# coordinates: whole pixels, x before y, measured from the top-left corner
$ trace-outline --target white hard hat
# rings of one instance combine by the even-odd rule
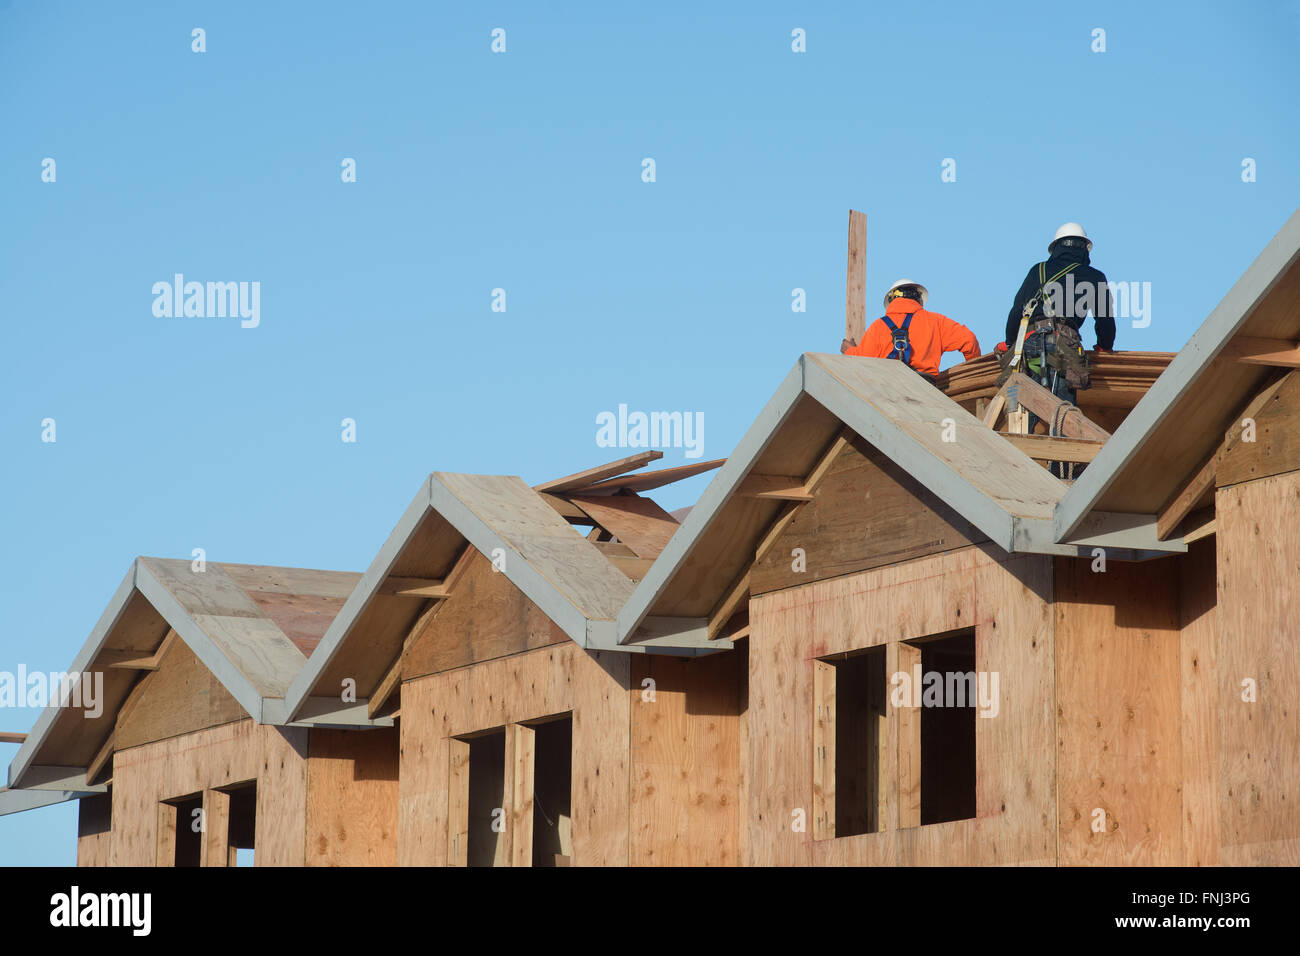
[[[928,290],[922,284],[906,278],[897,280],[890,285],[884,297],[884,304],[887,309],[890,299],[891,293],[900,288],[907,286],[914,286],[919,289],[921,298],[920,303],[923,308],[928,297]]]
[[[1048,248],[1051,252],[1051,247],[1056,241],[1066,237],[1075,237],[1084,239],[1087,243],[1087,248],[1090,253],[1093,244],[1088,238],[1084,229],[1079,223],[1073,222],[1067,222],[1058,228],[1053,239]]]

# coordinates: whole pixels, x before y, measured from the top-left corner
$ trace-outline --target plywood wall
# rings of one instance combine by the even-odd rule
[[[1300,865],[1300,682],[1300,507],[1300,472],[1289,472],[1216,490],[1219,622],[1217,672],[1221,757],[1218,785],[1221,804],[1221,861],[1230,865]],[[1245,699],[1253,687],[1254,702]]]
[[[743,724],[745,810],[742,842],[747,863],[755,865],[839,865],[1052,863],[1055,859],[1056,824],[1052,769],[1055,744],[1051,688],[1055,655],[1051,638],[1051,559],[1039,556],[1005,556],[990,547],[967,548],[766,594],[751,601],[748,709]],[[978,775],[975,819],[900,829],[898,719],[888,719],[884,831],[826,840],[813,839],[813,692],[815,660],[828,655],[884,644],[887,675],[897,672],[899,642],[974,626],[977,669],[999,674],[998,715],[976,719]],[[804,831],[795,827],[802,815]]]
[[[109,865],[111,856],[111,792],[82,798],[78,803],[77,867],[100,867]]]
[[[630,730],[628,697],[631,654],[590,652],[567,640],[562,643],[404,682],[402,691],[400,800],[399,805],[399,863],[406,865],[446,865],[451,858],[448,835],[449,825],[448,785],[457,737],[566,712],[573,713],[572,815],[573,865],[626,865],[629,859],[628,823]]]
[[[845,447],[818,488],[816,499],[803,507],[751,573],[751,592],[758,594],[955,549],[985,540],[985,536],[891,461],[857,436]],[[802,572],[793,569],[792,551],[801,547],[807,566]]]
[[[158,841],[159,803],[174,798],[252,780],[257,780],[256,865],[303,865],[305,861],[305,819],[308,730],[265,726],[244,720],[120,751],[114,756],[111,863],[120,866],[154,866]]]
[[[116,727],[116,748],[123,749],[244,719],[247,715],[242,707],[181,639],[174,637],[160,661],[158,670],[145,675],[129,703],[118,716]]]
[[[1183,866],[1215,865],[1220,861],[1219,787],[1218,646],[1216,575],[1216,538],[1211,536],[1192,544],[1186,557],[1175,558],[1179,571],[1179,608],[1181,633],[1182,809]]]
[[[1183,860],[1182,812],[1181,659],[1178,558],[1139,563],[1107,562],[1104,572],[1093,569],[1093,558],[1059,558],[1056,571],[1056,643],[1059,829],[1061,865],[1180,865]]]
[[[474,551],[463,578],[457,583],[455,597],[439,608],[413,640],[404,660],[402,678],[408,680],[569,640],[567,636],[502,573],[498,572],[486,556]]]
[[[392,866],[397,864],[398,777],[398,732],[395,727],[361,731],[314,729],[310,730],[306,814],[306,864],[329,866]]]
[[[630,694],[631,752],[630,844],[632,865],[740,865],[739,833],[741,824],[740,721],[747,704],[747,642],[742,641],[736,650],[698,659],[682,659],[642,654],[633,660]]]

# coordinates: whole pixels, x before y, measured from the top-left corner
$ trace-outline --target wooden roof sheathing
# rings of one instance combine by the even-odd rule
[[[209,563],[199,572],[186,559],[137,558],[66,673],[103,673],[102,713],[97,718],[72,708],[46,707],[9,767],[10,786],[28,784],[24,776],[30,767],[67,767],[70,780],[89,764],[142,672],[109,667],[109,656],[125,652],[145,658],[157,652],[169,632],[174,632],[255,720],[263,721],[266,701],[281,697],[308,657],[287,635],[259,602],[263,591],[277,591],[281,601],[274,614],[286,621],[286,608],[309,607],[323,599],[328,600],[360,575],[292,568]],[[92,788],[68,787],[68,798]],[[307,632],[318,624],[299,624]]]
[[[443,580],[449,576],[466,548],[471,546],[496,564],[509,580],[575,642],[586,646],[588,621],[612,622],[634,586],[594,544],[575,531],[540,494],[517,477],[447,473],[431,474],[326,632],[307,666],[298,674],[286,694],[284,721],[296,718],[312,696],[337,696],[340,679],[352,678],[356,683],[358,701],[368,697],[388,670],[421,611],[423,602],[382,592],[389,576]]]
[[[737,495],[741,483],[751,474],[805,476],[845,426],[860,435],[1008,552],[1025,540],[1024,526],[1049,527],[1052,513],[1066,486],[911,370],[892,360],[809,353],[802,357],[694,507],[620,613],[616,628],[617,641],[625,643],[648,614],[686,618],[706,617],[753,556],[755,545],[783,507],[781,502]]]

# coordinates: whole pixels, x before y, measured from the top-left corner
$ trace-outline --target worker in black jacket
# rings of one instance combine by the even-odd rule
[[[1094,317],[1097,352],[1113,350],[1116,329],[1113,302],[1104,273],[1090,265],[1089,255],[1092,245],[1081,225],[1071,222],[1060,226],[1048,248],[1050,258],[1032,267],[1014,298],[1007,322],[1005,343],[996,348],[1004,370],[1003,379],[1013,370],[1024,373],[1072,405],[1076,402],[1077,392],[1090,386],[1090,363],[1079,332],[1090,311]],[[1052,470],[1059,477],[1072,477],[1077,470],[1064,463],[1053,463]],[[1030,430],[1034,431],[1038,418],[1030,415]],[[1017,353],[1017,342],[1023,326],[1024,338]]]
[[[1009,349],[1014,349],[1024,307],[1029,300],[1039,294],[1040,268],[1049,281],[1073,264],[1074,268],[1055,281],[1060,285],[1060,303],[1055,312],[1076,331],[1080,331],[1089,310],[1094,315],[1097,350],[1113,351],[1116,329],[1113,312],[1113,300],[1108,289],[1105,274],[1090,265],[1091,243],[1080,224],[1071,222],[1060,227],[1048,248],[1049,259],[1032,267],[1015,296],[1007,321],[1005,342]],[[1043,296],[1039,297],[1030,318],[1030,327],[1046,317],[1043,307]]]

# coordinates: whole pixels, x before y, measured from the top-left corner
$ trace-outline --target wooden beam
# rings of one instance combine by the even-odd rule
[[[1212,506],[1192,512],[1184,521],[1182,538],[1185,543],[1189,545],[1200,539],[1217,533],[1215,508]]]
[[[1091,462],[1099,452],[1104,443],[1099,441],[1061,438],[1049,436],[998,432],[1001,436],[1031,458],[1041,461],[1057,461],[1082,463]]]
[[[1218,458],[1218,448],[1204,460],[1196,471],[1182,484],[1178,490],[1157,514],[1157,540],[1165,540],[1175,530],[1206,492],[1213,489]]]
[[[680,466],[613,478],[571,490],[572,495],[593,495],[610,494],[624,490],[638,492],[650,490],[721,467],[727,460],[723,458]]]
[[[1009,387],[1014,385],[1016,402],[1026,410],[1049,424],[1059,415],[1061,437],[1067,438],[1093,440],[1104,442],[1110,438],[1110,433],[1089,419],[1075,406],[1068,403],[1022,373],[1016,372],[1011,375],[1006,383],[1008,388],[1008,401],[1010,401]]]
[[[112,757],[115,747],[115,730],[109,733],[95,756],[90,762],[86,771],[86,780],[87,784],[93,784],[107,762]]]
[[[162,802],[157,804],[157,825],[155,847],[155,865],[159,867],[175,867],[175,862],[178,819],[178,808],[173,804]]]
[[[0,743],[21,744],[25,741],[28,735],[25,733],[20,733],[0,732]]]
[[[662,451],[652,450],[630,456],[557,479],[533,486],[535,491],[556,494],[578,488],[642,468],[647,464],[664,456]]]
[[[200,867],[228,867],[233,865],[233,850],[229,842],[230,796],[227,792],[209,789],[203,791],[203,824],[200,836]]]
[[[1003,388],[990,400],[983,416],[982,415],[983,424],[990,429],[994,429],[1006,405],[1006,385],[1004,384]]]
[[[844,449],[850,442],[854,433],[846,427],[841,429],[830,443],[802,484],[802,496],[798,499],[789,501],[781,511],[758,543],[753,561],[739,573],[709,617],[708,635],[711,639],[717,637],[739,608],[740,603],[748,598],[750,589],[750,573],[754,564],[763,558],[806,501],[811,500],[815,490]]]
[[[899,829],[919,827],[921,823],[921,713],[919,705],[921,694],[919,688],[912,688],[911,697],[904,705],[896,708],[898,735],[898,765]],[[921,667],[921,648],[901,641],[898,646],[898,671],[910,675]]]
[[[723,598],[710,616],[707,632],[710,639],[715,639],[738,610],[741,602],[748,599],[750,591],[750,578],[751,566],[747,566],[732,584]]]
[[[860,343],[865,333],[865,261],[867,237],[867,219],[864,213],[850,209],[849,216],[847,261],[845,338],[854,344]]]
[[[514,724],[507,727],[507,761],[513,761],[511,779],[510,810],[511,818],[507,823],[512,835],[510,846],[511,866],[531,866],[533,854],[533,810],[535,795],[535,729],[531,726]]]
[[[1285,339],[1238,336],[1231,341],[1225,350],[1226,354],[1236,359],[1238,363],[1293,368],[1300,368],[1300,343]]]
[[[813,496],[806,491],[804,477],[773,475],[749,474],[741,484],[737,492],[738,496],[764,499],[810,501]]]
[[[448,588],[442,580],[391,576],[382,583],[379,589],[380,594],[395,596],[421,598],[444,599],[449,596]]]
[[[401,649],[367,701],[368,716],[373,719],[400,683],[405,658],[414,640],[419,636],[441,606],[443,601],[433,601],[423,609],[404,639]]]
[[[813,687],[814,709],[813,742],[814,752],[812,797],[814,825],[813,838],[817,840],[832,839],[835,835],[836,749],[836,669],[833,663],[823,660],[813,660]]]
[[[101,650],[95,659],[95,664],[102,668],[153,671],[157,670],[159,655],[157,651],[151,654],[144,654],[138,650],[110,649]]]

